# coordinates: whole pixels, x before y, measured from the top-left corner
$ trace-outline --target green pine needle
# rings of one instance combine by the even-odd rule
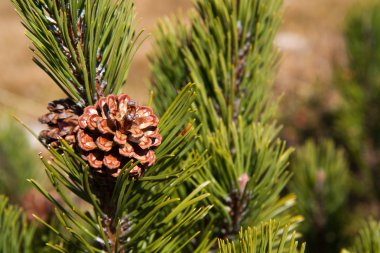
[[[302,244],[300,251],[297,249],[298,243],[295,239],[296,239],[296,232],[290,233],[289,230],[289,226],[280,226],[277,221],[269,221],[257,226],[253,228],[249,227],[245,230],[241,229],[239,235],[239,239],[235,241],[224,240],[220,239],[218,241],[219,249],[219,253],[269,253],[273,252],[280,253],[303,253],[305,250],[305,244]]]
[[[33,243],[33,239],[35,232],[35,227],[29,225],[24,214],[23,214],[21,209],[9,204],[8,199],[4,196],[0,194],[0,252],[12,252],[29,253],[34,252]]]
[[[61,139],[61,150],[49,149],[52,159],[41,158],[51,184],[59,195],[59,200],[46,190],[36,180],[30,180],[35,187],[56,207],[56,215],[60,225],[66,232],[57,231],[55,227],[43,222],[49,228],[63,241],[62,245],[50,243],[51,247],[63,252],[75,246],[82,251],[95,252],[115,252],[115,247],[119,250],[135,250],[149,252],[171,252],[175,249],[182,248],[192,248],[192,240],[188,239],[200,237],[200,232],[196,230],[195,224],[204,218],[209,211],[211,207],[207,205],[199,205],[210,195],[204,190],[208,183],[204,183],[198,187],[186,197],[181,196],[180,189],[198,171],[207,163],[208,157],[204,154],[199,154],[191,150],[195,144],[197,129],[188,126],[193,120],[193,111],[191,106],[196,98],[194,84],[188,84],[181,92],[161,119],[159,125],[163,140],[161,145],[156,151],[157,160],[156,164],[148,169],[146,175],[139,180],[130,179],[127,172],[137,164],[132,162],[126,164],[115,183],[105,182],[113,192],[109,199],[107,206],[94,194],[94,189],[99,188],[94,179],[96,172],[91,171],[88,165],[65,141]],[[89,204],[93,208],[89,210],[79,208],[68,193],[72,193]],[[211,238],[202,236],[203,244],[197,250],[208,249],[211,245]],[[112,247],[107,243],[115,238],[109,238],[112,229],[113,233],[117,237]],[[194,155],[191,161],[180,163],[190,152]],[[114,213],[110,214],[108,210],[104,210],[108,206],[114,207]],[[103,222],[109,218],[113,219],[108,223]]]
[[[372,219],[370,219],[365,223],[363,223],[363,225],[361,229],[355,239],[351,250],[350,251],[344,250],[340,251],[343,253],[375,253],[380,252],[380,222],[376,221]]]
[[[272,44],[281,19],[280,8],[283,1],[277,0],[264,1],[258,0],[198,0],[194,2],[197,11],[191,12],[189,26],[177,19],[162,21],[156,33],[157,43],[151,57],[152,79],[152,87],[158,99],[153,100],[154,105],[160,113],[164,113],[170,103],[176,96],[181,87],[190,81],[196,83],[198,96],[193,106],[196,111],[196,119],[195,126],[199,127],[200,138],[196,143],[196,149],[199,153],[208,152],[210,161],[196,175],[193,180],[194,187],[206,181],[212,182],[206,189],[212,194],[205,202],[214,206],[208,217],[214,223],[213,236],[234,237],[242,226],[255,226],[268,219],[277,218],[284,224],[290,221],[289,209],[295,203],[293,194],[282,199],[279,196],[289,180],[290,174],[287,170],[288,160],[292,150],[286,148],[285,143],[276,139],[280,129],[273,121],[277,102],[270,98],[274,67],[277,59],[277,51]],[[207,227],[210,221],[206,219],[200,227]],[[188,186],[183,192],[190,191]]]
[[[303,227],[306,231],[310,230],[311,234],[316,229],[315,224],[321,229],[325,226],[328,230],[328,224],[335,224],[339,221],[336,216],[343,207],[347,196],[347,189],[349,182],[349,172],[347,163],[342,149],[336,148],[334,143],[330,140],[321,140],[318,144],[310,139],[304,146],[298,149],[291,165],[294,175],[289,189],[297,195],[297,204],[301,213],[306,219],[305,223]],[[335,231],[338,225],[332,225],[331,229]]]
[[[54,1],[36,0],[12,0],[27,30],[27,34],[34,46],[34,61],[47,73],[66,95],[84,106],[95,103],[99,97],[118,93],[125,84],[130,64],[137,47],[136,42],[141,33],[135,31],[134,17],[135,13],[132,1],[86,0],[60,0]]]

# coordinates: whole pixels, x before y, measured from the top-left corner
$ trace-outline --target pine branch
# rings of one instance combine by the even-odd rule
[[[280,226],[277,221],[270,221],[254,227],[245,230],[241,229],[239,236],[239,240],[235,241],[222,240],[218,240],[219,250],[220,253],[263,253],[270,252],[287,253],[298,252],[303,253],[305,250],[305,244],[302,244],[300,251],[297,250],[298,243],[296,240],[296,233],[294,232],[290,234],[289,231],[289,226]]]
[[[370,219],[365,223],[364,223],[355,240],[351,250],[350,251],[344,250],[342,250],[342,253],[357,253],[362,252],[371,253],[380,252],[380,223],[372,219]]]
[[[58,0],[52,1],[36,0],[12,0],[27,30],[27,34],[34,46],[33,52],[35,56],[34,60],[54,81],[66,95],[83,106],[92,104],[105,95],[118,93],[125,83],[130,63],[136,49],[135,43],[139,36],[136,32],[133,21],[135,15],[132,1],[115,1],[101,0],[97,1],[85,0]]]
[[[292,231],[301,219],[297,216],[292,217],[289,209],[294,203],[294,196],[279,197],[289,179],[289,174],[286,169],[291,151],[276,137],[280,128],[272,121],[276,104],[270,100],[271,77],[277,54],[273,47],[273,38],[279,23],[278,10],[282,1],[220,0],[196,1],[197,11],[192,14],[190,28],[182,24],[162,26],[162,41],[152,61],[162,65],[154,68],[153,82],[157,92],[154,100],[163,115],[157,128],[158,119],[148,107],[138,107],[137,103],[124,96],[99,97],[117,92],[123,84],[133,51],[133,44],[138,36],[133,29],[133,4],[129,1],[58,0],[46,3],[42,0],[14,0],[36,50],[36,61],[72,99],[79,103],[80,110],[68,100],[55,101],[48,105],[50,113],[40,119],[50,127],[42,133],[53,159],[42,158],[49,179],[60,197],[60,201],[33,180],[30,180],[56,208],[56,215],[64,231],[41,221],[62,239],[62,243],[49,246],[63,253],[76,246],[77,251],[98,252],[207,252],[216,250],[215,237],[234,239],[242,226],[254,226],[273,218],[279,219],[279,225],[290,224],[286,231]],[[89,204],[94,209],[89,211],[79,208],[68,193],[72,193]],[[184,85],[189,81],[196,82],[198,96],[194,96],[194,85]],[[69,124],[68,129],[61,129],[60,123]],[[282,242],[289,240],[285,235]]]
[[[162,21],[155,34],[154,54],[149,57],[151,63],[152,79],[152,89],[158,98],[161,94],[165,94],[165,99],[158,99],[161,101],[153,101],[154,107],[161,115],[164,113],[176,96],[179,90],[189,82],[187,67],[184,61],[184,57],[182,49],[190,44],[190,35],[188,35],[188,29],[179,18],[174,20],[166,19]]]
[[[165,94],[165,98],[154,102],[161,113],[170,101],[175,97],[175,91],[190,81],[203,86],[200,90],[201,98],[206,103],[207,97],[211,98],[211,104],[217,115],[223,118],[225,123],[236,120],[238,115],[242,115],[248,123],[260,119],[264,121],[272,115],[273,103],[269,103],[269,91],[271,84],[273,69],[277,56],[277,52],[273,46],[273,39],[280,21],[279,10],[282,1],[271,1],[267,3],[260,1],[213,0],[215,1],[196,1],[197,13],[193,13],[190,19],[191,28],[188,28],[178,20],[166,20],[162,22],[156,34],[157,42],[154,53],[151,57],[153,89],[159,94]]]
[[[300,217],[292,217],[287,213],[289,208],[295,204],[295,196],[289,195],[280,200],[279,196],[289,180],[290,175],[287,170],[288,160],[292,150],[286,150],[285,144],[273,138],[278,134],[275,126],[255,124],[250,127],[245,127],[241,118],[238,126],[232,125],[231,129],[233,138],[229,141],[226,127],[220,126],[221,130],[214,133],[212,137],[208,137],[206,144],[212,158],[204,170],[197,175],[196,179],[198,183],[209,179],[213,184],[207,189],[212,195],[208,200],[215,206],[210,215],[218,225],[215,229],[215,236],[222,237],[234,237],[238,232],[241,226],[254,226],[273,218],[278,219],[282,225],[292,222],[297,223],[301,221]],[[235,154],[230,151],[231,145],[237,148]],[[244,129],[244,133],[238,133],[239,129]]]
[[[77,246],[78,250],[93,252],[119,252],[140,251],[144,250],[148,252],[171,252],[175,249],[185,247],[202,250],[210,247],[212,240],[202,237],[205,243],[192,247],[190,238],[196,238],[200,232],[194,229],[194,224],[202,220],[209,210],[211,206],[200,206],[198,203],[210,195],[204,191],[207,182],[197,186],[192,192],[185,196],[178,196],[178,189],[207,162],[207,157],[194,152],[192,160],[185,163],[179,163],[193,146],[196,139],[196,130],[192,128],[186,129],[187,122],[191,121],[191,106],[195,98],[193,85],[188,84],[163,116],[159,126],[164,140],[156,152],[157,158],[156,164],[150,168],[145,175],[139,179],[131,178],[129,172],[137,163],[129,162],[123,167],[116,180],[102,176],[88,166],[87,162],[77,155],[74,149],[63,140],[61,150],[50,148],[49,150],[54,159],[50,160],[41,157],[46,167],[46,171],[51,183],[63,201],[58,200],[40,186],[35,180],[31,180],[41,193],[56,206],[56,214],[61,224],[67,231],[60,231],[40,220],[63,240],[63,245],[49,245],[54,248],[63,251],[68,247]],[[66,192],[71,192],[94,207],[93,211],[80,210]]]
[[[241,226],[254,226],[272,218],[278,218],[282,225],[291,221],[290,217],[287,213],[295,201],[292,195],[280,200],[279,196],[289,179],[289,174],[286,169],[291,149],[286,149],[285,143],[275,139],[280,129],[273,122],[274,110],[277,104],[270,100],[271,81],[277,54],[273,46],[273,39],[280,21],[279,10],[282,1],[219,0],[205,1],[197,0],[195,9],[190,18],[190,27],[176,20],[162,22],[157,33],[157,45],[151,59],[153,72],[152,77],[153,90],[162,98],[155,101],[156,108],[163,112],[181,86],[189,80],[197,84],[199,93],[194,107],[197,111],[197,125],[200,125],[200,139],[196,146],[199,152],[207,151],[211,157],[210,162],[196,176],[194,181],[196,185],[208,180],[213,183],[206,189],[212,194],[205,202],[214,206],[209,215],[201,225],[202,229],[213,223],[213,237],[235,238]],[[292,221],[298,223],[299,218]]]
[[[34,251],[32,243],[35,231],[35,227],[28,225],[26,218],[22,212],[22,210],[14,206],[8,204],[8,199],[4,196],[0,194],[0,252],[20,252],[29,253]]]
[[[293,179],[289,186],[290,190],[296,194],[298,207],[301,215],[305,216],[305,221],[301,228],[309,244],[318,249],[327,252],[338,250],[338,246],[343,222],[342,212],[347,198],[347,190],[349,183],[349,172],[347,163],[342,150],[335,147],[334,143],[330,140],[323,140],[318,144],[310,140],[304,146],[297,150],[296,155],[292,163]],[[334,241],[330,238],[334,235]]]
[[[193,188],[185,197],[179,189],[208,161],[206,154],[192,151],[192,160],[180,163],[193,147],[198,129],[191,127],[191,106],[195,100],[194,85],[186,85],[164,114],[160,122],[149,107],[141,107],[127,96],[104,96],[111,93],[117,93],[123,84],[134,49],[133,45],[138,36],[133,29],[133,5],[130,1],[82,0],[54,1],[14,0],[36,50],[36,61],[56,82],[71,99],[53,101],[48,105],[49,113],[39,119],[50,127],[42,132],[39,137],[49,149],[52,159],[40,157],[46,168],[47,176],[60,198],[55,197],[34,180],[29,180],[56,208],[56,215],[64,231],[41,220],[62,242],[47,244],[59,252],[68,252],[72,249],[83,252],[128,252],[132,251],[167,252],[185,248],[195,252],[204,252],[214,243],[206,234],[194,228],[194,224],[203,219],[211,207],[198,204],[210,195],[203,189],[209,184],[205,182]],[[100,161],[102,168],[96,167],[89,158],[89,153],[96,158],[96,150],[91,154],[95,144],[104,154]],[[88,203],[93,209],[89,211],[79,208],[69,192]],[[95,123],[99,133],[86,129],[95,112],[99,113]],[[202,234],[199,245],[193,245],[192,240]],[[118,152],[113,157],[111,150]],[[106,156],[115,159],[106,161]],[[124,149],[119,146],[124,141]],[[113,140],[108,140],[110,133]],[[103,132],[109,130],[108,135]],[[132,148],[133,153],[127,149]]]

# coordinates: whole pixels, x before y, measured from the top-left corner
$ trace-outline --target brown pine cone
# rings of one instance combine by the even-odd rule
[[[95,105],[86,107],[82,116],[79,117],[79,129],[77,135],[78,145],[82,152],[82,157],[87,160],[90,166],[97,171],[116,177],[125,164],[130,161],[134,162],[137,161],[141,162],[130,171],[130,175],[137,178],[143,175],[146,168],[153,165],[156,161],[156,157],[153,149],[161,144],[161,137],[157,126],[159,120],[150,107],[139,106],[127,95],[108,95],[110,96],[100,98]]]
[[[76,142],[76,133],[79,129],[78,122],[78,117],[82,114],[83,110],[70,99],[59,99],[61,100],[56,100],[49,103],[47,108],[50,112],[40,117],[39,120],[42,124],[48,124],[48,129],[41,131],[39,135],[39,139],[44,145],[56,148],[59,146],[59,139],[61,138],[66,140],[69,144],[73,146]]]

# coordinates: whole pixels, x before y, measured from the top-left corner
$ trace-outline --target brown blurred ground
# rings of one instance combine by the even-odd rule
[[[344,45],[341,33],[342,22],[347,8],[355,0],[285,0],[284,21],[280,32],[277,37],[276,42],[282,52],[282,56],[276,86],[279,93],[286,92],[285,100],[295,101],[297,97],[304,98],[310,96],[314,91],[317,84],[322,87],[331,81],[333,65],[345,63]],[[24,34],[24,30],[20,23],[18,16],[14,12],[9,0],[0,0],[0,111],[11,109],[15,114],[33,124],[35,118],[44,112],[47,102],[53,99],[59,98],[61,94],[45,74],[35,66],[31,59],[31,54],[28,48],[30,44]],[[139,24],[144,27],[147,35],[151,32],[158,18],[175,13],[180,9],[185,10],[191,6],[191,0],[136,0]],[[145,100],[148,92],[145,84],[149,74],[146,56],[150,49],[151,37],[143,44],[135,59],[131,71],[127,92],[138,100]],[[295,102],[288,106],[298,107],[299,103]],[[333,97],[327,100],[334,104]]]

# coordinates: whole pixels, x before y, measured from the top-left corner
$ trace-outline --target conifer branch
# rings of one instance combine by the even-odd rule
[[[140,34],[135,31],[135,26],[133,22],[134,14],[134,9],[132,1],[115,1],[101,0],[97,1],[85,0],[59,0],[51,1],[37,0],[12,0],[27,30],[27,34],[34,46],[34,60],[54,81],[66,95],[83,106],[92,104],[105,95],[118,93],[125,83],[130,63],[136,49],[135,43]]]
[[[350,251],[344,250],[340,251],[343,253],[357,253],[361,252],[372,253],[379,252],[380,250],[380,222],[376,221],[375,220],[371,218],[367,222],[363,223],[362,227],[358,233],[358,234],[355,239]]]
[[[165,109],[166,103],[175,97],[175,91],[190,81],[204,86],[200,91],[201,98],[206,101],[206,97],[211,98],[213,110],[218,116],[223,118],[225,123],[237,120],[237,116],[242,115],[249,123],[259,119],[266,121],[270,117],[275,103],[269,103],[269,95],[274,67],[277,57],[277,51],[273,45],[273,39],[279,26],[280,18],[279,9],[282,1],[271,1],[267,3],[263,1],[245,1],[217,0],[213,1],[196,1],[197,12],[192,15],[189,28],[179,20],[164,20],[160,25],[156,33],[157,43],[154,53],[151,57],[152,67],[152,87],[157,90],[157,94],[165,94],[168,98],[154,102],[160,112]]]
[[[341,235],[338,232],[344,223],[341,212],[344,208],[347,197],[347,190],[349,183],[349,174],[348,165],[346,161],[342,150],[335,147],[334,143],[330,140],[326,139],[317,143],[311,140],[307,141],[305,145],[297,150],[291,167],[294,174],[293,179],[289,185],[290,190],[296,194],[297,198],[297,204],[301,215],[305,217],[305,221],[299,229],[304,235],[310,245],[317,246],[321,250],[326,251],[335,247],[335,251],[339,249],[338,240]],[[334,235],[334,240],[328,237]]]
[[[209,184],[205,181],[186,196],[178,195],[179,188],[207,162],[207,156],[193,152],[193,159],[185,163],[179,164],[193,147],[196,139],[196,129],[191,128],[184,132],[187,122],[191,121],[191,106],[195,98],[194,85],[190,84],[184,88],[163,117],[159,125],[163,139],[163,143],[157,150],[157,163],[148,170],[145,177],[138,179],[131,177],[129,171],[135,167],[136,163],[130,162],[124,165],[116,179],[103,176],[89,167],[86,161],[82,159],[68,143],[61,139],[61,149],[49,148],[53,159],[48,160],[41,156],[49,179],[59,195],[62,202],[47,192],[36,180],[30,180],[37,188],[56,208],[56,214],[61,224],[68,231],[64,232],[52,229],[63,242],[63,246],[52,244],[52,247],[63,251],[75,245],[84,251],[95,252],[124,252],[144,250],[148,252],[171,252],[175,249],[182,247],[192,247],[190,238],[199,237],[199,232],[194,227],[196,223],[203,219],[211,207],[205,205],[201,206],[197,203],[210,195],[203,189]],[[88,211],[78,209],[66,192],[71,192],[92,206],[93,210]],[[209,248],[212,240],[207,237],[202,237],[203,245],[194,247],[200,250]],[[49,225],[39,220],[49,227]]]
[[[252,228],[249,227],[245,230],[241,229],[239,233],[239,240],[233,241],[218,239],[219,251],[221,253],[263,253],[270,252],[274,251],[280,253],[291,253],[296,252],[303,253],[305,250],[305,244],[302,244],[300,251],[297,251],[298,242],[296,240],[296,232],[290,233],[289,226],[282,226],[276,221],[271,220]]]
[[[254,236],[261,236],[261,248],[278,247],[279,252],[289,245],[290,252],[296,250],[294,227],[302,220],[299,216],[292,216],[290,209],[296,200],[293,195],[279,197],[290,177],[287,167],[291,151],[277,136],[280,129],[273,120],[276,104],[269,100],[272,74],[277,54],[273,46],[273,38],[279,23],[280,0],[196,0],[190,27],[180,23],[162,25],[157,49],[152,59],[154,89],[157,95],[153,101],[163,117],[159,120],[150,107],[140,106],[126,95],[106,95],[118,93],[124,84],[138,34],[133,30],[134,9],[131,1],[85,0],[13,0],[34,45],[36,61],[71,99],[52,101],[48,107],[49,113],[39,119],[49,127],[39,137],[48,148],[52,158],[48,159],[41,155],[49,181],[58,194],[59,198],[47,191],[35,180],[29,180],[56,208],[56,215],[62,229],[40,220],[60,239],[60,243],[50,242],[49,247],[62,252],[69,252],[72,248],[84,252],[213,252],[217,250],[216,237],[235,241],[241,228],[259,226],[263,232]],[[91,209],[78,208],[69,192],[88,203]],[[275,218],[279,221],[261,224]],[[253,236],[249,230],[246,236]]]
[[[162,22],[157,33],[157,45],[151,58],[152,66],[152,84],[157,96],[166,95],[154,102],[159,111],[164,111],[168,103],[184,83],[189,80],[197,84],[199,95],[194,106],[197,111],[197,124],[201,125],[199,141],[196,146],[199,152],[207,151],[211,157],[210,162],[195,177],[195,186],[208,179],[213,183],[207,188],[211,195],[206,201],[214,206],[202,227],[207,227],[209,221],[215,224],[213,237],[234,238],[242,226],[254,226],[273,218],[279,219],[281,224],[289,223],[289,208],[295,203],[294,196],[290,195],[281,200],[279,196],[291,176],[286,169],[292,150],[286,148],[285,144],[276,138],[280,128],[272,121],[276,104],[269,100],[272,76],[277,56],[277,52],[273,45],[273,39],[280,21],[279,9],[282,1],[219,0],[205,1],[195,1],[196,11],[190,16],[190,27],[176,20]]]
[[[0,194],[0,252],[18,252],[29,253],[34,252],[33,243],[33,239],[35,232],[35,227],[28,224],[25,216],[22,212],[22,210],[8,203],[8,199],[4,196]]]

